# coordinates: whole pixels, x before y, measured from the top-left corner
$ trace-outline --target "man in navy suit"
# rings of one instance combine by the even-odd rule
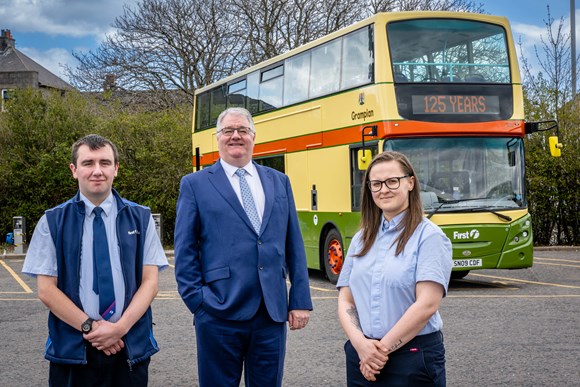
[[[251,160],[256,136],[252,115],[244,108],[229,108],[218,116],[216,131],[220,160],[210,167],[184,177],[181,182],[175,231],[175,269],[179,292],[186,305],[195,316],[199,381],[201,387],[239,386],[243,369],[246,386],[281,386],[283,373],[286,342],[286,320],[291,330],[304,328],[308,322],[309,312],[312,308],[305,254],[290,183],[287,176],[273,169],[261,166]],[[288,292],[287,277],[291,284]]]

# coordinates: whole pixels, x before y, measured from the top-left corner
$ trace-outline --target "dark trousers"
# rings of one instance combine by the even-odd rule
[[[243,369],[246,387],[270,387],[281,386],[282,382],[286,344],[286,324],[272,321],[263,303],[254,317],[247,321],[230,321],[215,317],[201,308],[195,315],[195,324],[197,347],[198,370],[200,387],[239,387]]]
[[[128,363],[126,354],[124,350],[114,355],[108,356],[87,343],[87,365],[58,364],[51,361],[49,371],[49,387],[56,387],[146,387],[148,383],[148,368],[150,359],[134,364],[130,367]]]
[[[354,387],[371,386],[375,387],[386,386],[392,387],[425,386],[444,387],[446,383],[445,366],[445,351],[443,341],[443,336],[441,332],[436,332],[426,335],[418,336],[396,351],[390,354],[387,362],[380,374],[376,375],[377,380],[373,382],[367,381],[360,371],[360,360],[356,351],[349,340],[345,344],[347,379],[347,386]]]

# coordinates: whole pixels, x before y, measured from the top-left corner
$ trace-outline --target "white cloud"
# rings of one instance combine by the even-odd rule
[[[114,32],[111,26],[115,18],[123,14],[123,5],[126,4],[130,7],[134,8],[138,0],[0,0],[0,14],[1,28],[11,30],[16,42],[16,48],[56,75],[64,79],[62,65],[67,64],[72,67],[76,66],[76,60],[72,55],[71,51],[84,52],[94,49],[104,40],[106,35]],[[19,33],[38,34],[38,45],[30,42],[22,47],[19,43]],[[54,43],[47,43],[50,39]]]
[[[108,32],[115,18],[123,13],[123,3],[133,7],[138,0],[126,0],[126,2],[115,0],[0,0],[0,20],[10,25],[11,29],[32,33],[37,32],[52,35],[60,35],[76,37],[94,36],[96,40],[100,40]]]
[[[524,47],[529,48],[541,44],[541,36],[546,36],[546,31],[545,27],[534,25],[516,22],[511,25],[514,38],[516,46],[521,42]]]
[[[31,58],[36,62],[54,74],[65,80],[67,79],[64,75],[62,66],[65,64],[70,64],[76,61],[74,58],[66,49],[58,48],[54,48],[46,50],[40,50],[32,48],[22,47],[18,49]]]

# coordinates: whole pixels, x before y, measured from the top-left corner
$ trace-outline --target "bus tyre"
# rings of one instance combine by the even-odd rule
[[[333,228],[327,234],[325,240],[323,254],[324,268],[326,277],[332,284],[336,284],[343,265],[344,259],[342,244],[342,240],[339,232]]]
[[[451,274],[451,279],[461,279],[465,277],[471,271],[467,270],[465,271],[452,271]]]

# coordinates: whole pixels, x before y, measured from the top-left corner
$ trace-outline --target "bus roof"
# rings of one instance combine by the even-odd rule
[[[403,11],[401,12],[386,12],[380,13],[333,32],[320,38],[316,39],[301,46],[242,70],[206,86],[199,88],[195,91],[196,95],[213,88],[221,84],[226,84],[255,71],[264,68],[282,61],[287,58],[295,55],[346,34],[371,24],[382,22],[430,18],[439,19],[450,19],[450,18],[471,20],[499,24],[509,29],[509,23],[507,17],[465,12],[433,11]],[[507,30],[508,36],[511,36],[511,31]]]

